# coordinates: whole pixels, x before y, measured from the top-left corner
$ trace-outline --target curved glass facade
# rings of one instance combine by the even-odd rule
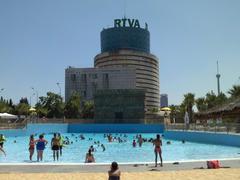
[[[148,30],[146,29],[141,28],[125,27],[115,27],[113,28],[103,29],[101,33],[101,52],[110,52],[117,51],[121,49],[128,49],[146,52],[146,53],[150,53],[150,34]]]

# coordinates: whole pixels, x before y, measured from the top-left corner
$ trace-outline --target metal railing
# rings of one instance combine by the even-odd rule
[[[25,119],[19,122],[1,122],[0,125],[0,130],[7,129],[24,129],[22,128],[26,127],[27,121],[27,119]]]
[[[215,123],[207,124],[188,124],[190,125],[183,124],[177,123],[179,124],[171,124],[165,125],[165,129],[168,130],[174,130],[191,131],[198,131],[207,132],[224,133],[239,133],[240,135],[240,123],[229,123],[213,124]]]

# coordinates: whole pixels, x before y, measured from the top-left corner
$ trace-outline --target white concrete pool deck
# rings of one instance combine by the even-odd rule
[[[0,173],[20,173],[18,172],[25,173],[60,173],[81,172],[85,173],[90,172],[106,172],[108,171],[111,163],[94,163],[90,164],[80,163],[0,163]],[[125,163],[119,163],[119,166],[122,172],[135,172],[158,171],[173,171],[180,170],[203,169],[207,169],[206,160],[193,160],[191,161],[172,161],[164,162],[162,167],[155,167],[153,162],[147,162]],[[219,159],[222,168],[240,168],[240,158],[233,158],[231,159]]]

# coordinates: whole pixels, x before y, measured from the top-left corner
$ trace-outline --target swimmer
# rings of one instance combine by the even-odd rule
[[[45,148],[45,147],[47,144],[49,142],[44,139],[44,135],[42,133],[39,137],[39,139],[35,141],[36,146],[37,150],[37,161],[40,161],[38,160],[42,161],[43,157],[43,152]]]
[[[0,151],[3,152],[6,157],[6,154],[4,150],[2,150],[4,149],[0,147]]]
[[[62,137],[60,133],[58,133],[58,137],[60,145],[59,148],[60,152],[60,156],[62,156],[62,151],[64,139],[63,135]],[[72,145],[72,142],[71,143]]]
[[[111,142],[113,141],[112,135],[110,134],[106,137],[108,137],[108,141]]]
[[[55,158],[56,156],[58,162],[59,157],[60,143],[60,139],[58,138],[56,133],[54,133],[54,135],[51,141],[51,147],[53,151],[53,158],[55,162]]]
[[[35,144],[34,135],[31,135],[29,141],[29,153],[30,153],[29,157],[30,161],[32,161],[32,157],[34,153],[35,148]]]
[[[3,148],[3,145],[6,140],[5,136],[2,134],[0,134],[0,147]]]
[[[132,145],[134,147],[136,147],[136,141],[134,139]]]
[[[80,137],[81,140],[84,140],[85,138],[83,134],[81,134]]]
[[[96,152],[96,150],[93,146],[92,144],[89,149],[90,150],[92,151],[90,152]]]
[[[101,146],[103,150],[103,152],[107,149],[105,147],[102,143]]]
[[[167,141],[167,144],[170,145],[171,143],[171,141]]]
[[[162,149],[161,151],[162,142],[159,134],[158,133],[155,140],[153,140],[153,145],[155,145],[154,151],[155,153],[155,167],[157,167],[157,159],[159,153],[159,156],[161,163],[160,165],[163,166],[162,161]]]
[[[185,140],[182,140],[183,145],[185,142]]]
[[[95,159],[92,153],[90,152],[92,152],[89,148],[87,155],[86,153],[85,163],[91,163],[95,162]]]
[[[141,133],[138,137],[138,141],[139,147],[141,147],[143,142],[143,137],[142,139]]]

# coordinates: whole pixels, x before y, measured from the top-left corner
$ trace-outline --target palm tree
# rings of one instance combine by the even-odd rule
[[[207,105],[204,97],[202,97],[195,100],[195,101],[198,111],[201,111],[199,112],[207,110]]]
[[[183,105],[185,106],[187,113],[188,111],[189,118],[189,122],[192,123],[193,121],[193,109],[192,109],[195,103],[195,95],[192,93],[188,93],[184,95]]]
[[[212,91],[210,93],[209,91],[206,95],[205,100],[206,105],[208,110],[216,106],[217,105],[216,102],[217,98],[216,94]]]
[[[221,105],[227,102],[228,98],[227,97],[224,93],[221,92],[217,97],[216,99],[216,103],[217,105]]]
[[[232,90],[231,88],[228,92],[231,96],[233,98],[240,97],[240,85],[233,85]]]

